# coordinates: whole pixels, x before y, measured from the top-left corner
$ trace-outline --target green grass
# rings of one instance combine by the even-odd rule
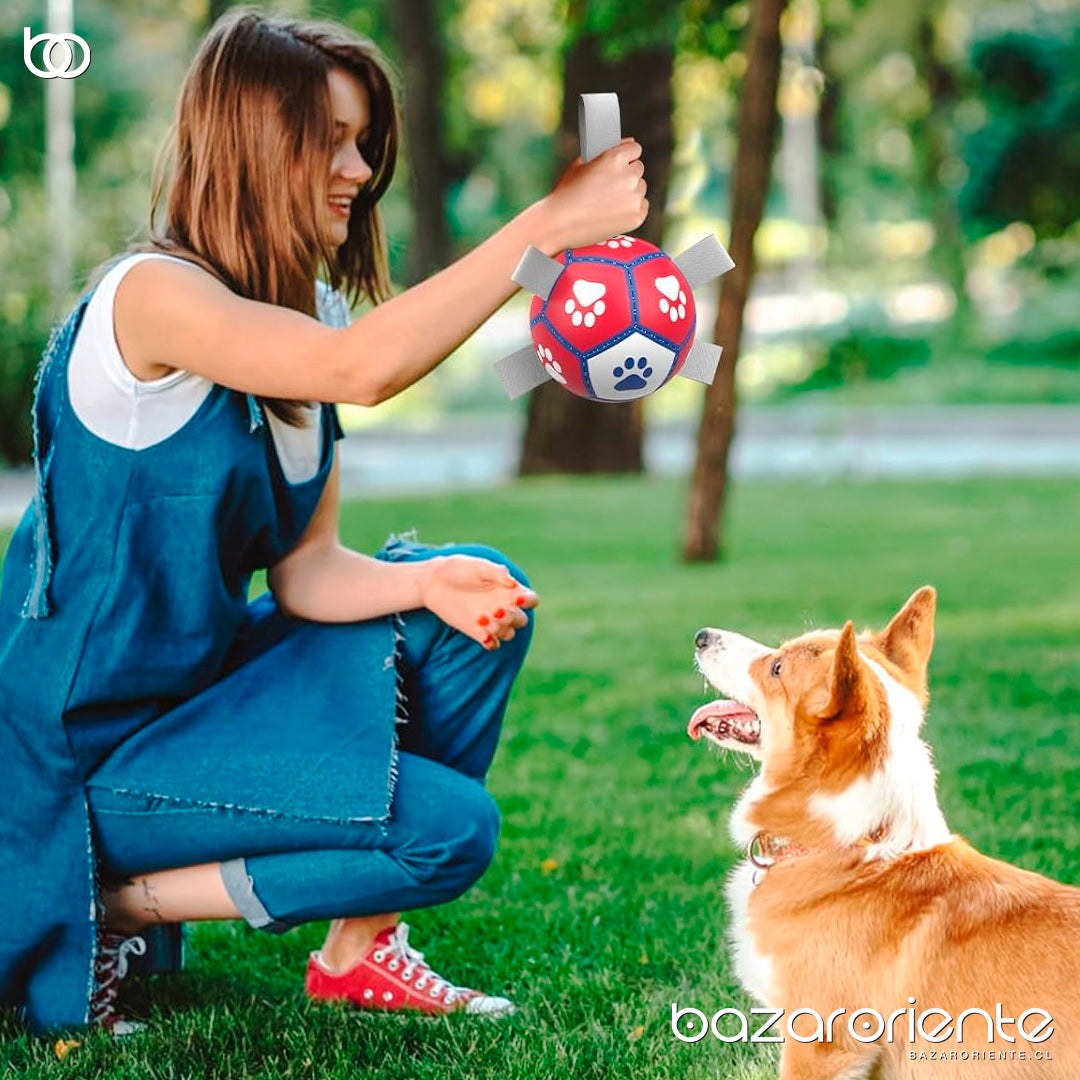
[[[525,565],[543,599],[533,651],[515,692],[491,783],[505,816],[500,852],[488,875],[465,897],[448,907],[412,913],[413,937],[435,965],[458,980],[513,995],[521,1011],[507,1023],[364,1016],[306,1005],[300,988],[304,959],[323,929],[312,925],[275,939],[236,924],[202,926],[194,932],[188,971],[133,988],[129,997],[152,1031],[121,1045],[94,1034],[60,1063],[50,1045],[24,1036],[9,1018],[0,1025],[0,1076],[139,1078],[396,1078],[683,1077],[762,1078],[776,1075],[772,1048],[678,1043],[670,1033],[670,1002],[706,1009],[750,1006],[733,981],[725,940],[726,915],[719,889],[737,854],[725,834],[732,801],[751,775],[734,760],[688,742],[685,723],[705,694],[690,665],[692,635],[701,624],[727,626],[769,641],[853,617],[859,625],[880,626],[917,585],[935,583],[940,604],[928,734],[940,769],[940,798],[951,826],[985,851],[1066,881],[1080,880],[1080,756],[1073,728],[1080,713],[1080,575],[1075,574],[1080,488],[1074,480],[845,484],[758,484],[737,487],[730,511],[729,559],[718,565],[683,567],[674,557],[684,492],[671,482],[535,482],[496,492],[348,505],[344,532],[357,547],[374,549],[389,531],[415,526],[428,541],[485,538]]]

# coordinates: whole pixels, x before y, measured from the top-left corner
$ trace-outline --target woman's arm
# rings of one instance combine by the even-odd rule
[[[298,546],[269,570],[268,583],[278,605],[291,614],[318,622],[351,622],[426,606],[446,622],[489,648],[497,648],[500,641],[512,639],[515,629],[526,625],[525,609],[537,606],[537,594],[516,582],[503,565],[464,555],[440,556],[418,562],[387,563],[342,547],[339,538],[339,466],[336,460],[317,509]]]
[[[179,367],[241,391],[277,398],[375,404],[400,392],[431,370],[468,337],[517,290],[510,276],[529,243],[550,254],[638,228],[648,211],[639,144],[628,139],[585,165],[575,162],[548,196],[529,207],[477,248],[435,276],[379,305],[344,329],[331,329],[296,311],[240,298],[202,269],[164,260],[144,260],[126,274],[116,293],[114,320],[119,351],[137,379],[153,379]]]

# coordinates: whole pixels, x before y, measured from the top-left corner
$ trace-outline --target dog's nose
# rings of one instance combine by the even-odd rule
[[[700,651],[706,648],[713,642],[714,638],[715,632],[707,628],[702,628],[696,633],[694,641],[696,649]]]

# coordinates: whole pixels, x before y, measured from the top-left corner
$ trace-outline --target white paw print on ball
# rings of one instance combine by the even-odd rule
[[[633,240],[625,235],[620,235],[610,239],[605,242],[606,246],[613,249],[624,248],[630,248],[633,244]]]
[[[687,298],[686,294],[681,288],[677,279],[673,274],[655,279],[655,285],[662,295],[659,300],[659,307],[661,312],[668,315],[673,323],[685,318]]]
[[[558,361],[554,359],[550,349],[543,345],[536,345],[537,354],[549,376],[565,386],[567,380],[563,374],[561,365]]]
[[[590,328],[594,326],[598,317],[604,314],[606,306],[602,298],[606,292],[606,286],[601,283],[580,279],[572,284],[573,297],[565,300],[564,309],[574,327],[584,326]]]

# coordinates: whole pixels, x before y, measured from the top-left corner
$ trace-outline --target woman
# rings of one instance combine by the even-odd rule
[[[484,871],[494,850],[498,814],[483,786],[512,681],[525,654],[536,597],[520,573],[489,548],[429,548],[396,540],[371,559],[338,543],[337,420],[329,401],[376,405],[426,375],[511,295],[511,270],[529,243],[551,254],[638,227],[647,212],[639,146],[631,140],[566,174],[551,192],[450,268],[390,300],[377,204],[393,173],[398,135],[391,86],[376,49],[340,28],[276,20],[247,11],[224,17],[202,43],[181,91],[168,171],[154,197],[167,211],[153,243],[115,263],[54,336],[44,358],[34,410],[38,495],[11,541],[0,589],[0,740],[11,796],[1,810],[0,993],[39,1029],[94,1021],[124,1033],[115,992],[139,930],[160,923],[233,917],[274,932],[312,919],[334,919],[324,946],[308,960],[308,996],[369,1007],[506,1013],[512,1005],[439,978],[410,945],[398,912],[460,896]],[[313,317],[337,295],[315,289],[319,272],[334,287],[381,302],[356,322]],[[248,605],[248,585],[255,569],[268,566],[269,594]]]

